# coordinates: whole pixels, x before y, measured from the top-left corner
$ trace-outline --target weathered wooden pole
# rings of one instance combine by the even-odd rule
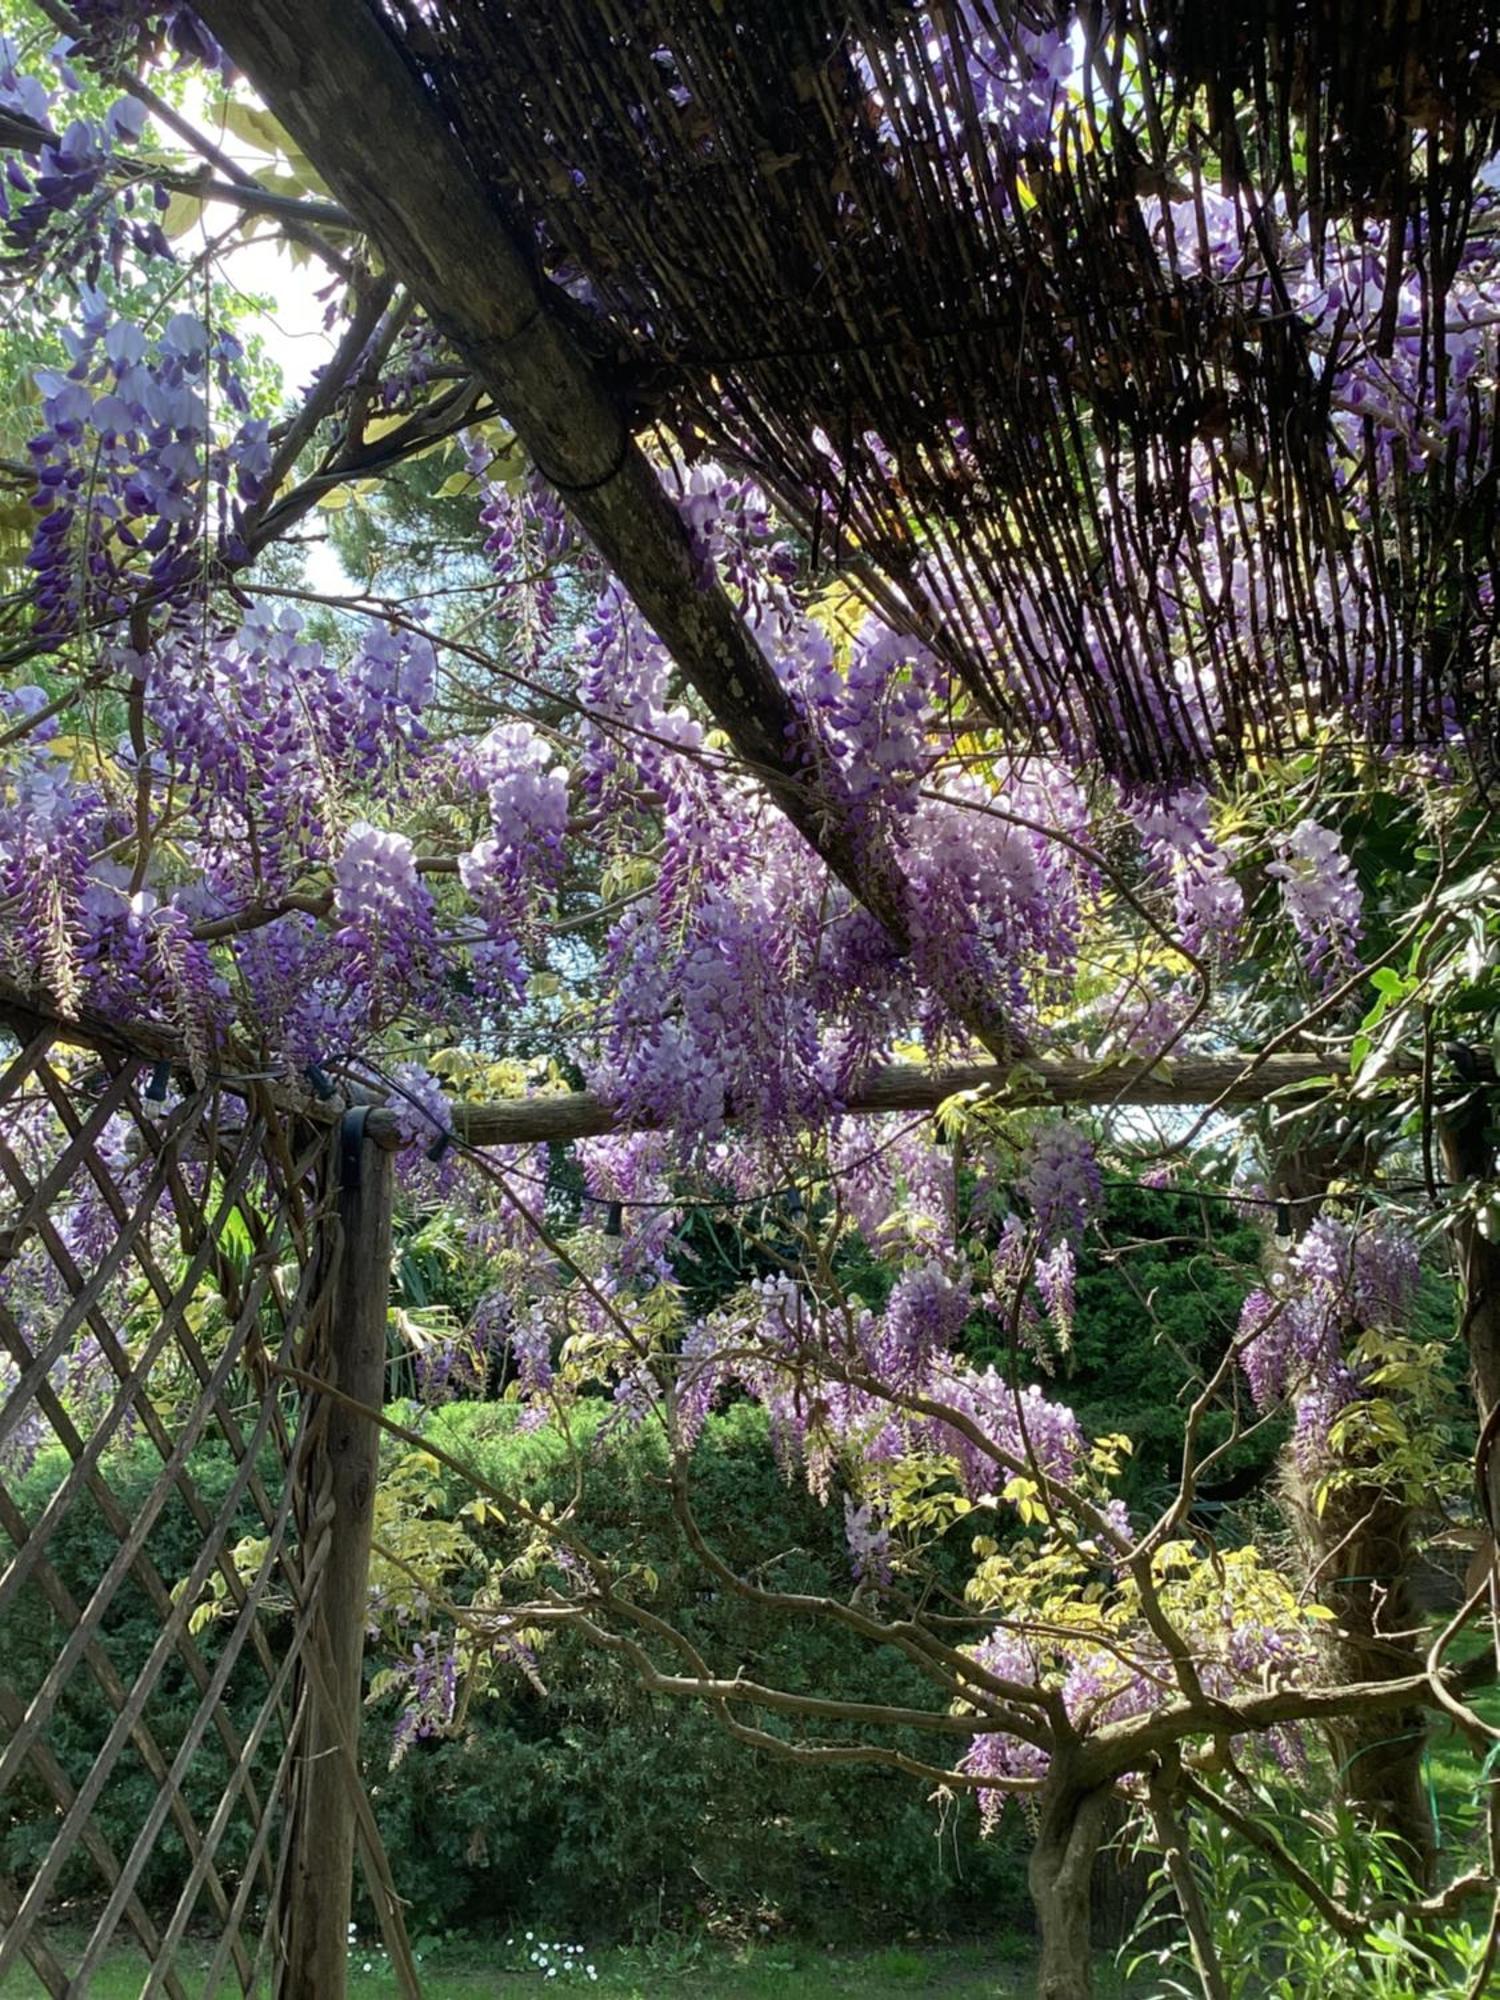
[[[310,1636],[309,1709],[287,1894],[287,1951],[277,2000],[344,2000],[356,1838],[358,1747],[363,1701],[362,1669],[379,1438],[378,1427],[343,1402],[328,1398],[312,1481],[317,1511],[326,1521],[330,1543],[318,1583],[319,1601]],[[369,1137],[363,1108],[343,1117],[338,1142],[340,1244],[329,1325],[327,1364],[333,1384],[354,1402],[379,1409],[384,1399],[392,1214],[393,1155]]]

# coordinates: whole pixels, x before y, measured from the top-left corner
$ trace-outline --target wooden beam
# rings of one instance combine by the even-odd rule
[[[1096,1063],[1075,1058],[1015,1065],[987,1064],[935,1069],[899,1064],[878,1068],[851,1092],[843,1108],[850,1115],[932,1111],[960,1092],[980,1092],[1015,1106],[1111,1106],[1193,1107],[1221,1102],[1236,1107],[1259,1103],[1278,1093],[1308,1090],[1330,1076],[1329,1060],[1317,1055],[1279,1054],[1261,1060],[1239,1053],[1220,1056],[1190,1057],[1144,1072],[1140,1062]],[[483,1146],[564,1142],[639,1127],[639,1121],[624,1120],[597,1094],[584,1091],[452,1107],[454,1132],[468,1143]],[[371,1110],[368,1130],[377,1143],[389,1143],[397,1129],[396,1112]]]
[[[352,0],[204,0],[198,11],[352,216],[478,376],[735,747],[797,829],[905,953],[910,945],[903,883],[890,857],[857,838],[849,815],[822,767],[817,745],[729,595],[704,571],[676,509],[633,436],[620,401],[577,337],[580,309],[537,271],[534,249],[513,237],[417,71],[373,8]],[[965,1025],[999,1058],[1016,1054],[1020,1044],[997,1005],[971,1009]]]
[[[321,1660],[308,1688],[309,1716],[299,1781],[297,1826],[286,1893],[287,1954],[277,2000],[344,2000],[358,1807],[353,1789],[364,1704],[362,1669],[379,1445],[378,1426],[358,1411],[384,1403],[394,1175],[392,1155],[371,1140],[365,1129],[367,1112],[348,1112],[338,1135],[340,1244],[334,1275],[334,1305],[329,1317],[329,1376],[342,1395],[317,1413],[324,1430],[312,1462],[309,1515],[324,1523],[331,1542],[317,1583],[318,1603],[311,1638]]]
[[[0,976],[0,1029],[8,1029],[23,1042],[43,1027],[52,1027],[59,1042],[108,1054],[168,1064],[175,1078],[189,1090],[195,1087],[192,1065],[181,1034],[157,1022],[113,1019],[84,1005],[65,1013],[43,990],[21,986]],[[255,1095],[263,1105],[288,1119],[329,1124],[345,1107],[339,1099],[320,1099],[302,1085],[269,1075],[242,1051],[232,1048],[221,1053],[204,1081],[246,1100]],[[243,1056],[243,1069],[225,1068]]]
[[[849,1094],[841,1109],[849,1115],[934,1111],[951,1097],[966,1092],[982,1092],[1017,1107],[1076,1106],[1196,1107],[1218,1103],[1239,1108],[1339,1079],[1342,1065],[1320,1054],[1232,1052],[1215,1055],[1190,1055],[1147,1068],[1138,1060],[1039,1059],[940,1067],[893,1063],[874,1069]],[[482,1103],[452,1102],[453,1130],[468,1143],[487,1146],[568,1141],[641,1127],[641,1121],[624,1119],[597,1093],[582,1090]],[[24,1037],[43,1024],[54,1026],[60,1039],[170,1062],[179,1075],[188,1069],[181,1039],[156,1024],[115,1023],[88,1013],[68,1017],[38,993],[0,981],[0,1022]],[[294,1085],[256,1077],[253,1088],[269,1108],[320,1123],[333,1119],[350,1102],[369,1103],[368,1138],[388,1150],[398,1143],[397,1113],[374,1102],[374,1089],[344,1085],[336,1098],[320,1101]],[[248,1078],[214,1074],[208,1080],[233,1093],[248,1094]],[[1415,1075],[1415,1064],[1398,1059],[1386,1073],[1394,1077]],[[1481,1065],[1486,1079],[1494,1080],[1488,1060]]]
[[[1147,1068],[1138,1060],[1039,1059],[940,1067],[893,1063],[874,1069],[849,1095],[842,1108],[850,1115],[930,1111],[961,1092],[987,1092],[1016,1105],[1190,1107],[1220,1102],[1237,1107],[1258,1103],[1283,1091],[1302,1090],[1339,1073],[1339,1065],[1318,1054],[1286,1053],[1260,1058],[1249,1051],[1210,1056],[1192,1055]],[[453,1103],[454,1130],[470,1143],[486,1145],[562,1142],[640,1126],[638,1121],[623,1120],[598,1094],[582,1090],[480,1104]],[[46,1023],[65,1041],[169,1062],[177,1073],[188,1068],[181,1038],[158,1024],[113,1022],[86,1009],[68,1016],[39,992],[0,980],[0,1022],[24,1037]],[[369,1090],[345,1088],[339,1099],[321,1101],[294,1085],[257,1076],[254,1085],[269,1106],[286,1114],[324,1122],[338,1115],[344,1103],[370,1099]],[[395,1143],[396,1117],[390,1109],[371,1108],[367,1134],[381,1147]],[[217,1073],[209,1080],[232,1092],[245,1092],[250,1079]],[[1409,1074],[1412,1066],[1397,1062],[1390,1073]]]

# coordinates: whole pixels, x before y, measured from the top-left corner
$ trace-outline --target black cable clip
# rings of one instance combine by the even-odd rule
[[[303,1073],[316,1097],[320,1101],[327,1101],[336,1095],[336,1087],[323,1069],[317,1064],[310,1062],[305,1065]]]

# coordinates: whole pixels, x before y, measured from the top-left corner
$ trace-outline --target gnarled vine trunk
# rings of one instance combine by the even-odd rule
[[[1369,1682],[1421,1671],[1421,1658],[1414,1636],[1422,1626],[1411,1588],[1413,1509],[1402,1499],[1376,1487],[1344,1486],[1319,1511],[1305,1492],[1296,1497],[1303,1544],[1321,1601],[1337,1614],[1325,1648],[1333,1678],[1348,1682]],[[1422,1765],[1430,1718],[1421,1706],[1395,1711],[1355,1712],[1326,1725],[1341,1798],[1363,1823],[1394,1835],[1402,1842],[1404,1862],[1420,1886],[1431,1884],[1436,1863],[1435,1829]]]
[[[1092,2000],[1091,1886],[1094,1864],[1104,1833],[1112,1787],[1085,1789],[1070,1779],[1065,1770],[1055,1768],[1040,1798],[1040,1820],[1028,1868],[1028,1879],[1041,1933],[1041,1959],[1037,1989],[1038,2000]]]
[[[1332,1492],[1319,1492],[1288,1447],[1283,1459],[1282,1491],[1317,1597],[1335,1617],[1324,1646],[1331,1678],[1346,1682],[1370,1682],[1405,1676],[1421,1669],[1415,1637],[1421,1622],[1413,1599],[1411,1570],[1415,1511],[1409,1500],[1372,1481],[1344,1478]],[[1423,1887],[1431,1883],[1436,1861],[1436,1834],[1422,1767],[1428,1726],[1424,1710],[1417,1706],[1400,1711],[1350,1715],[1327,1726],[1340,1798],[1363,1824],[1397,1836],[1413,1878]],[[1349,1165],[1340,1155],[1349,1141],[1305,1144],[1277,1161],[1274,1192],[1292,1204],[1293,1230],[1300,1237],[1311,1227],[1330,1179]],[[1361,1162],[1367,1172],[1375,1163],[1366,1155]]]
[[[1461,1290],[1462,1327],[1468,1351],[1481,1438],[1479,1472],[1490,1534],[1500,1543],[1500,1242],[1483,1235],[1473,1214],[1460,1214],[1454,1231]],[[1493,1089],[1475,1090],[1468,1102],[1439,1125],[1445,1170],[1454,1185],[1491,1180],[1496,1172],[1495,1105]],[[1500,1607],[1492,1595],[1497,1618]]]

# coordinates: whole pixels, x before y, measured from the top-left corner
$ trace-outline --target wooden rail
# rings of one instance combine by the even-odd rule
[[[939,1068],[894,1063],[876,1069],[848,1095],[841,1108],[848,1115],[933,1111],[959,1093],[981,1093],[1016,1106],[1244,1106],[1332,1081],[1333,1068],[1323,1056],[1289,1053],[1262,1058],[1236,1053],[1147,1066],[1138,1061],[1099,1063],[1078,1058],[1005,1065],[995,1063]],[[579,1091],[479,1104],[452,1104],[454,1134],[471,1144],[486,1146],[568,1141],[639,1127],[640,1121],[624,1117],[595,1092]],[[378,1143],[393,1143],[398,1125],[395,1111],[372,1110],[368,1130]]]

